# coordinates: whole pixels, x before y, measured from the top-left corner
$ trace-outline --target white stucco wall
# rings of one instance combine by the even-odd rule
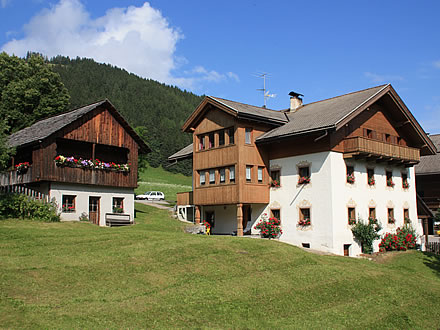
[[[124,198],[123,204],[124,208],[124,214],[130,214],[130,220],[134,220],[134,190],[130,188],[123,188],[86,185],[81,185],[57,183],[52,183],[49,190],[50,198],[55,198],[58,205],[59,212],[61,212],[61,219],[64,220],[77,221],[82,213],[85,212],[88,216],[89,210],[89,197],[100,197],[100,221],[99,226],[105,226],[105,214],[113,212],[113,197]],[[62,212],[62,195],[75,195],[75,212]]]
[[[237,205],[223,205],[219,206],[203,206],[201,212],[201,220],[205,220],[204,216],[207,211],[215,211],[215,226],[212,230],[212,233],[217,234],[230,234],[237,231],[237,223],[236,219],[237,211]],[[265,208],[265,205],[257,204],[251,204],[251,223],[253,228]]]
[[[421,225],[417,219],[414,169],[360,161],[349,160],[346,164],[354,166],[355,174],[355,184],[346,184],[346,165],[342,153],[330,152],[323,152],[312,154],[271,160],[270,164],[271,168],[281,168],[281,188],[271,188],[270,203],[263,212],[270,213],[270,209],[280,209],[283,234],[279,240],[300,246],[304,243],[309,243],[311,248],[343,255],[343,244],[350,244],[350,255],[355,256],[361,253],[360,245],[354,241],[348,221],[348,207],[355,207],[357,216],[367,221],[369,207],[376,207],[376,218],[381,222],[384,228],[381,233],[388,232],[394,232],[398,227],[403,225],[403,209],[408,208],[412,223],[419,233],[422,233]],[[302,164],[310,164],[311,172],[311,183],[306,185],[298,185],[298,173],[297,166]],[[299,211],[300,207],[310,207],[311,215],[311,226],[301,227],[297,225],[299,218]],[[367,184],[367,167],[374,168],[376,184],[372,187]],[[387,223],[387,208],[394,208],[394,216],[397,222],[392,225]],[[386,186],[386,170],[393,172],[394,189]],[[409,189],[402,189],[401,171],[408,174]],[[380,240],[373,245],[377,252]]]

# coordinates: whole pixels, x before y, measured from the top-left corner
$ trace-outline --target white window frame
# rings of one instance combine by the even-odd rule
[[[259,165],[257,174],[258,178],[258,182],[260,183],[263,182],[263,167],[260,167]]]
[[[246,165],[246,180],[247,182],[251,182],[252,180],[252,166],[250,165]]]
[[[221,168],[219,169],[220,183],[224,183],[226,179],[225,168]]]
[[[229,180],[231,183],[231,181],[235,182],[235,164],[234,166],[230,166],[229,169]]]
[[[245,144],[251,144],[252,142],[252,128],[248,127],[246,127],[245,130]]]
[[[205,185],[206,183],[206,173],[205,171],[201,171],[200,174],[200,185]]]
[[[209,183],[211,184],[215,184],[215,171],[214,169],[210,169],[209,172]]]

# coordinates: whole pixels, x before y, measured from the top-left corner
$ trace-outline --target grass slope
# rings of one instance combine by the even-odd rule
[[[192,178],[184,175],[180,174],[171,173],[166,171],[161,167],[156,168],[148,166],[147,168],[142,170],[139,174],[138,187],[135,191],[136,194],[140,194],[149,191],[162,191],[165,195],[165,199],[171,202],[175,202],[177,199],[176,194],[179,192],[192,191]]]
[[[243,328],[438,328],[440,316],[440,258],[418,252],[398,253],[381,263],[342,257],[318,256],[279,242],[247,238],[191,235],[183,233],[182,224],[170,218],[167,212],[137,204],[138,225],[126,228],[100,228],[87,223],[43,223],[18,220],[0,220],[0,323],[2,328],[163,328],[178,327]]]

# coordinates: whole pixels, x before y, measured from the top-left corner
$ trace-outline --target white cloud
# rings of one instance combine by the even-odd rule
[[[194,69],[195,77],[174,77],[172,73],[178,66],[185,63],[185,59],[175,55],[177,42],[185,37],[179,29],[171,27],[160,11],[151,7],[147,1],[141,7],[115,8],[108,10],[105,15],[93,20],[80,0],[60,0],[57,4],[48,9],[44,9],[32,18],[29,23],[24,26],[24,38],[18,40],[14,39],[3,46],[2,51],[24,57],[28,51],[40,52],[50,57],[58,55],[92,58],[99,62],[108,63],[123,68],[140,76],[153,79],[191,89],[200,81],[220,82],[223,76],[236,80],[235,76],[221,74],[213,71],[198,72]],[[7,0],[0,0],[2,4]]]
[[[394,81],[402,81],[406,80],[401,76],[395,75],[382,75],[374,73],[369,72],[365,72],[364,75],[367,78],[372,82],[375,83],[382,83]]]
[[[12,0],[0,0],[0,6],[1,8],[5,8],[11,1]]]

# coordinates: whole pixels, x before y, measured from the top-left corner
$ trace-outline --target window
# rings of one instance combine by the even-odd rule
[[[209,183],[211,184],[215,184],[215,171],[214,169],[210,169],[209,172]]]
[[[299,225],[302,226],[307,226],[311,224],[310,209],[311,208],[300,208],[299,219]]]
[[[123,202],[124,198],[122,198],[114,197],[113,200],[113,204],[112,202],[113,208],[113,213],[124,213]]]
[[[377,222],[376,217],[376,208],[372,207],[370,207],[369,210],[369,223],[375,223]]]
[[[251,138],[252,132],[252,128],[245,128],[245,143],[247,144],[251,144]]]
[[[405,208],[403,210],[404,220],[404,224],[410,224],[411,222],[409,215],[409,209]]]
[[[232,127],[228,129],[229,144],[234,144],[234,128]]]
[[[407,189],[409,188],[408,176],[407,173],[401,173],[402,181],[402,188]]]
[[[280,170],[271,170],[270,174],[271,178],[271,187],[280,187]]]
[[[257,172],[258,178],[258,182],[261,183],[263,182],[263,167],[258,167],[258,174]]]
[[[74,195],[63,195],[62,198],[62,212],[67,213],[71,213],[75,212],[75,202],[76,196]]]
[[[205,148],[205,136],[203,135],[201,136],[199,136],[199,150],[204,150]]]
[[[310,243],[302,243],[302,247],[305,248],[310,248]]]
[[[347,164],[346,171],[346,182],[352,184],[355,182],[354,169],[354,167],[352,166],[348,166]]]
[[[353,225],[356,224],[356,221],[355,208],[349,207],[348,210],[348,223],[349,225]]]
[[[370,139],[374,138],[373,137],[373,130],[369,129],[364,129],[364,137],[366,137]]]
[[[368,185],[372,186],[375,185],[374,173],[374,169],[367,169],[367,181]]]
[[[222,130],[218,132],[219,136],[219,146],[223,146],[225,143],[225,132],[226,131]]]
[[[200,185],[205,185],[206,181],[206,173],[205,171],[201,171],[199,172],[200,178]]]
[[[231,183],[235,182],[235,166],[231,166],[230,168],[229,166],[229,182]]]
[[[215,137],[214,133],[210,133],[208,136],[209,140],[209,143],[208,148],[214,148],[215,144]]]
[[[280,209],[271,209],[271,217],[275,218],[279,220],[281,220],[280,213]]]
[[[351,244],[344,244],[343,246],[344,252],[344,256],[349,256],[349,252]]]
[[[219,171],[220,175],[220,183],[224,183],[225,181],[225,168],[221,168]]]
[[[391,143],[391,138],[390,134],[385,134],[385,142],[390,143]]]
[[[247,182],[251,182],[252,180],[252,166],[248,165],[246,167],[246,180]]]
[[[308,166],[303,166],[298,168],[299,179],[298,180],[298,184],[306,184],[310,182],[310,167]]]
[[[386,185],[389,187],[394,187],[395,184],[394,184],[393,180],[392,171],[386,171]]]
[[[387,209],[387,213],[388,223],[390,224],[394,224],[395,222],[394,214],[394,210],[393,208],[389,208]]]

